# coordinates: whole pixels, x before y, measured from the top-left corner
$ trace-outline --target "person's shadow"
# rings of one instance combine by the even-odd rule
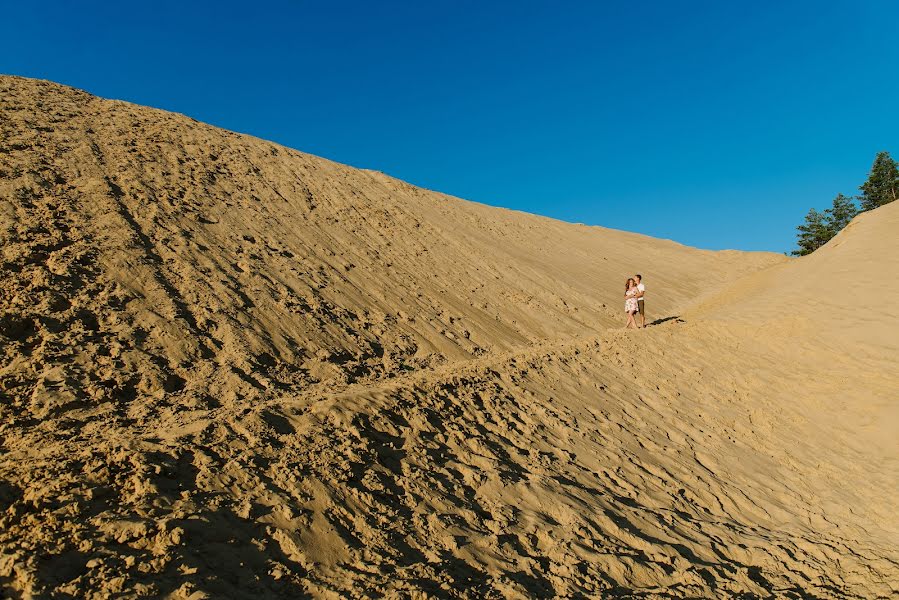
[[[651,322],[647,326],[654,326],[662,324],[669,321],[675,320],[676,323],[684,323],[685,321],[678,316],[668,316],[670,317],[661,318]]]

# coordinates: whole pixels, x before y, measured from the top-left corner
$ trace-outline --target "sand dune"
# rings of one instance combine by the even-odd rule
[[[890,597],[899,593],[899,524],[894,507],[899,484],[895,351],[899,206],[864,214],[820,252],[796,261],[769,253],[711,252],[621,231],[575,225],[460,200],[158,110],[107,100],[48,82],[3,76],[0,80],[0,235],[3,245],[0,297],[0,443],[0,584],[11,597],[583,597]],[[623,279],[638,269],[647,277],[650,318],[660,323],[644,331],[620,331]],[[873,296],[857,290],[869,279],[879,280]]]

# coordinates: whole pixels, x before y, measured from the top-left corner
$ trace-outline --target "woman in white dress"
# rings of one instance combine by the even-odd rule
[[[625,327],[626,328],[633,326],[633,328],[637,328],[637,327],[634,315],[638,312],[638,307],[636,295],[637,293],[637,286],[635,280],[632,278],[628,278],[626,282],[625,293],[625,311],[627,315],[627,321]]]

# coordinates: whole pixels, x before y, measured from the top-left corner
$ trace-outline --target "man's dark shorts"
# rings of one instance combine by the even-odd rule
[[[640,315],[643,316],[644,314],[644,301],[641,299],[637,301],[638,306],[638,310]]]

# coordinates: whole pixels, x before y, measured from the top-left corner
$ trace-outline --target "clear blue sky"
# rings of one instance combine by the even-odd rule
[[[817,1],[472,2],[459,0],[416,2],[173,2],[3,2],[0,23],[0,72],[55,80],[100,95],[176,111],[225,128],[251,134],[355,166],[381,170],[412,183],[473,200],[574,221],[636,231],[701,247],[786,251],[794,246],[794,228],[811,206],[825,207],[837,192],[855,194],[879,149],[899,153],[899,7],[895,0]]]

